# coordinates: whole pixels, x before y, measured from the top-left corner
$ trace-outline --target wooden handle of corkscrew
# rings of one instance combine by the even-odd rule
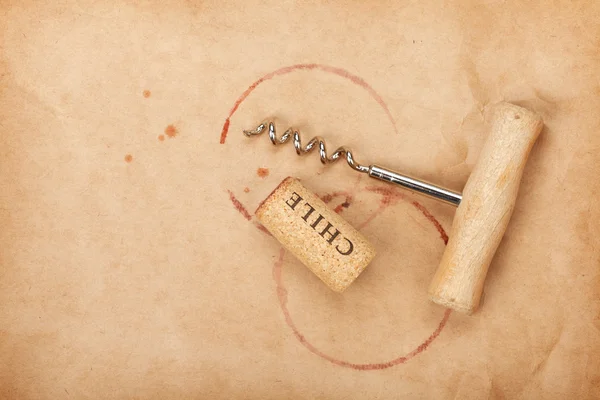
[[[543,124],[541,118],[529,110],[507,103],[500,103],[494,107],[488,137],[473,171],[464,189],[462,200],[455,215],[448,243],[437,271],[429,288],[430,299],[439,304],[469,314],[478,308],[488,268],[505,231],[513,210],[524,167],[531,149],[541,131]]]

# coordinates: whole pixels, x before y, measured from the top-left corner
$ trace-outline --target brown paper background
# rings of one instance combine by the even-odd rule
[[[143,1],[121,5],[107,0],[54,2],[0,1],[0,227],[0,396],[7,399],[108,398],[327,398],[594,399],[600,397],[599,153],[600,147],[600,7],[598,1],[509,1],[245,2]],[[427,301],[426,290],[445,246],[435,226],[410,202],[418,201],[449,231],[454,209],[419,197],[386,198],[372,189],[385,187],[340,165],[321,167],[315,154],[299,159],[291,147],[273,149],[266,137],[247,139],[240,132],[274,116],[281,128],[292,124],[309,136],[323,134],[332,145],[352,145],[360,161],[378,163],[461,190],[485,139],[484,118],[490,105],[502,99],[526,106],[542,114],[546,126],[528,161],[514,215],[489,272],[482,310],[471,317],[452,313],[438,336],[420,354],[387,369],[363,370],[337,365],[313,353],[293,333],[280,306],[276,281],[280,246],[234,209],[229,192],[250,211],[287,175],[295,175],[321,196],[343,190],[353,194],[352,203],[341,215],[358,227],[374,212],[380,212],[361,230],[378,249],[378,257],[342,297],[331,292],[287,253],[279,265],[290,317],[307,343],[334,359],[356,364],[382,364],[416,350],[439,326],[445,310]],[[347,79],[321,70],[302,70],[275,77],[258,85],[232,116],[226,144],[219,144],[222,127],[235,101],[255,80],[281,67],[311,62],[343,69],[367,82],[387,105],[397,129],[369,91]],[[176,137],[157,140],[173,124]],[[256,176],[258,167],[270,169],[267,178]],[[345,201],[335,196],[332,208]]]

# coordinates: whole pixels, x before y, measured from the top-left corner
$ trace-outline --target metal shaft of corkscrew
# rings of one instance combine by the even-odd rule
[[[370,165],[368,171],[368,175],[373,178],[398,185],[410,191],[418,193],[455,206],[459,205],[462,199],[462,195],[458,193],[435,185],[425,181],[419,180],[403,174],[375,165]]]
[[[292,138],[297,155],[302,155],[310,152],[318,145],[320,158],[323,164],[333,163],[344,156],[348,164],[351,168],[359,172],[366,173],[371,177],[389,183],[397,185],[412,192],[415,192],[451,205],[458,206],[462,199],[462,195],[458,193],[435,185],[431,183],[408,176],[386,168],[376,165],[365,166],[360,164],[354,159],[352,151],[344,146],[340,147],[329,156],[326,149],[326,144],[323,138],[317,136],[313,138],[303,147],[299,132],[290,128],[278,139],[275,127],[272,122],[266,122],[259,125],[256,129],[243,131],[247,137],[259,135],[265,131],[268,126],[269,137],[273,145],[277,145],[284,144]]]

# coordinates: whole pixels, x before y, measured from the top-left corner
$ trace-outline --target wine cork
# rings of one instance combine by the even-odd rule
[[[359,276],[376,254],[374,247],[367,241],[365,237],[325,204],[318,196],[308,190],[296,178],[288,177],[264,200],[255,213],[260,222],[276,239],[324,282],[333,291],[342,292]]]

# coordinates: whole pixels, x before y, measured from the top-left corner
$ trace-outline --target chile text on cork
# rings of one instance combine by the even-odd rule
[[[302,206],[306,212],[301,218],[325,240],[331,245],[338,239],[335,249],[342,255],[349,255],[353,252],[354,248],[352,241],[345,237],[340,237],[341,232],[325,219],[323,215],[318,212],[316,218],[310,222],[309,221],[313,215],[315,208],[305,201]],[[285,202],[292,210],[296,211],[296,208],[303,199],[298,193],[293,192],[290,198]],[[325,227],[319,231],[317,229],[322,220],[326,223]],[[328,238],[324,237],[328,234]]]

